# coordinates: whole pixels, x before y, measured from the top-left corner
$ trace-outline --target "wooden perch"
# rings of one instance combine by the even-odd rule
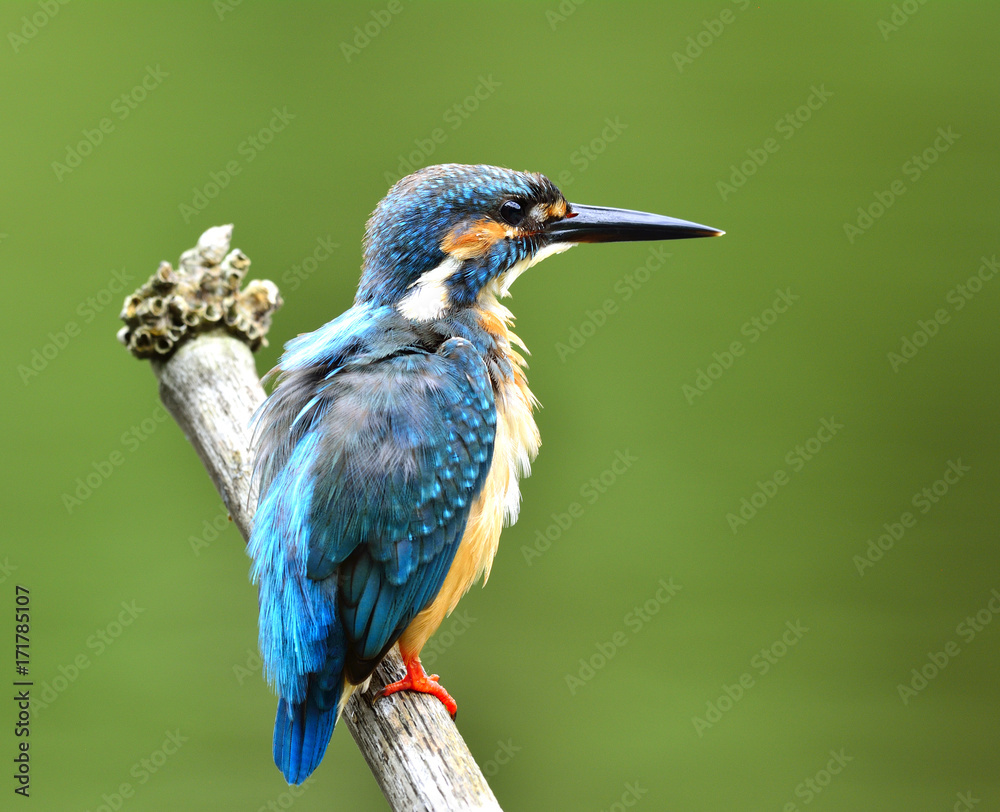
[[[176,272],[165,262],[142,288],[125,300],[119,339],[137,357],[150,359],[159,383],[160,397],[198,453],[245,541],[249,538],[258,495],[252,488],[251,416],[265,398],[251,351],[264,344],[271,315],[282,303],[275,284],[267,281],[250,283],[239,291],[250,262],[239,250],[229,251],[232,225],[206,230],[195,248],[185,252]],[[342,716],[393,810],[500,810],[500,806],[451,718],[437,699],[405,692],[374,702],[377,691],[405,674],[400,658],[394,649],[377,668],[367,692],[353,694]]]

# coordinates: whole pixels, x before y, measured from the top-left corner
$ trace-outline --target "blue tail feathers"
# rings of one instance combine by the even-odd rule
[[[289,784],[301,784],[316,768],[322,760],[332,735],[337,718],[337,701],[333,702],[331,707],[321,708],[310,691],[303,703],[290,703],[285,699],[279,699],[275,722],[273,746],[274,761],[285,777]]]

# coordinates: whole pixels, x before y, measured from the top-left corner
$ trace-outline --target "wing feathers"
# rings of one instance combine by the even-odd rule
[[[338,355],[335,365],[309,366],[311,348],[302,342],[292,351],[292,365],[258,415],[260,504],[249,549],[255,560],[253,572],[261,587],[261,647],[267,669],[281,696],[275,731],[275,758],[291,782],[309,774],[321,758],[336,719],[336,709],[345,681],[362,683],[416,615],[431,602],[440,589],[463,535],[471,504],[485,481],[492,459],[496,422],[494,395],[486,364],[470,342],[452,337],[432,353],[409,345],[394,354],[369,351],[358,356]]]

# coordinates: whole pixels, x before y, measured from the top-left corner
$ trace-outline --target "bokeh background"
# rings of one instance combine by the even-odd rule
[[[214,224],[235,223],[234,243],[252,258],[251,276],[277,281],[286,301],[257,360],[261,373],[274,365],[283,342],[336,316],[353,300],[365,218],[396,177],[431,162],[487,162],[548,173],[573,201],[659,211],[726,229],[723,239],[579,248],[530,271],[513,288],[518,331],[532,351],[530,381],[541,402],[542,452],[524,490],[520,522],[505,534],[488,588],[471,592],[425,657],[460,703],[459,726],[506,809],[809,810],[1000,808],[998,519],[997,338],[999,7],[983,3],[496,3],[48,2],[0,6],[0,142],[3,146],[0,252],[5,290],[3,434],[3,673],[13,681],[14,585],[31,589],[32,808],[45,810],[156,809],[385,809],[384,802],[347,731],[340,728],[313,782],[293,798],[270,760],[273,700],[255,661],[256,602],[241,541],[182,432],[158,410],[153,374],[114,341],[122,298]],[[10,773],[15,708],[8,702],[0,751]]]

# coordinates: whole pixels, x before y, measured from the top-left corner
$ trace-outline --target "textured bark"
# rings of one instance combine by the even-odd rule
[[[201,335],[186,343],[167,361],[152,360],[152,365],[158,379],[161,399],[201,458],[232,519],[245,540],[249,539],[257,498],[256,489],[251,490],[252,461],[250,419],[265,397],[251,351],[243,341],[222,333]]]
[[[161,399],[201,458],[230,515],[245,540],[249,537],[258,494],[252,488],[251,417],[265,397],[245,333],[254,331],[242,322],[238,329],[223,324],[202,326],[188,334],[172,334],[169,358],[152,358],[152,367],[158,379]],[[393,651],[376,670],[367,691],[354,693],[342,716],[393,810],[500,810],[496,799],[450,716],[436,698],[404,692],[373,702],[376,692],[405,673],[399,656]],[[199,274],[218,265],[228,250],[231,226],[206,231],[194,252],[201,263]],[[163,291],[155,288],[156,274],[145,287],[126,300],[126,309],[143,311],[142,297],[157,296],[156,317],[163,321]],[[262,342],[272,312],[281,301],[271,283],[250,283],[270,296],[271,307],[260,309],[258,345]],[[119,338],[137,355],[132,338],[138,321],[121,331]],[[250,265],[240,253],[242,272]],[[163,265],[157,273],[163,278],[167,275]],[[205,300],[205,287],[202,283],[199,295]],[[183,282],[185,262],[178,272]]]

